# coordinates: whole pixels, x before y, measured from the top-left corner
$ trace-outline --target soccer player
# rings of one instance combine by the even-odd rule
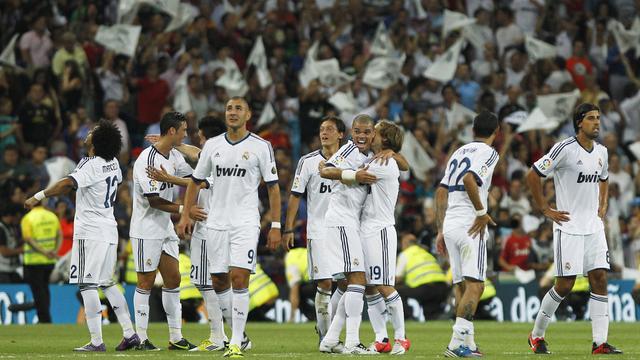
[[[246,100],[240,97],[232,97],[225,105],[225,122],[228,130],[224,135],[209,139],[205,144],[185,196],[185,208],[177,228],[179,235],[183,236],[191,230],[189,211],[194,204],[199,184],[209,178],[214,179],[211,191],[211,208],[206,217],[207,221],[206,225],[212,245],[214,282],[224,314],[227,309],[232,309],[232,336],[225,357],[243,357],[242,350],[247,317],[249,310],[249,276],[255,269],[257,258],[256,253],[260,229],[260,219],[258,189],[262,178],[267,185],[270,208],[271,229],[268,234],[268,247],[275,250],[281,241],[280,227],[281,207],[277,171],[274,154],[271,144],[247,130],[246,123],[251,119],[251,111]],[[226,273],[230,275],[233,294],[229,296],[228,282]]]
[[[395,210],[399,189],[399,179],[400,171],[395,159],[391,158],[386,164],[376,161],[371,162],[368,166],[368,172],[376,177],[377,181],[370,185],[360,220],[360,230],[367,273],[367,289],[366,298],[371,321],[376,333],[374,348],[377,352],[389,352],[393,355],[402,355],[410,348],[410,342],[405,335],[404,312],[402,299],[394,287],[395,283],[396,256],[397,250],[397,236],[395,228]],[[404,135],[400,127],[384,119],[375,125],[376,135],[372,144],[372,149],[375,155],[384,150],[391,150],[396,153],[400,152]],[[394,342],[392,348],[388,338],[385,317],[388,312],[394,331]]]
[[[595,141],[599,135],[600,125],[600,112],[597,106],[587,103],[582,103],[574,110],[573,123],[576,136],[564,140],[554,145],[547,154],[534,163],[527,175],[527,181],[536,205],[548,219],[553,220],[554,240],[554,252],[556,283],[543,298],[532,332],[529,337],[529,345],[536,355],[549,353],[544,336],[551,318],[564,298],[569,294],[574,285],[577,274],[584,274],[588,276],[591,291],[589,305],[592,322],[592,354],[616,354],[623,353],[607,342],[609,320],[608,313],[607,272],[609,268],[609,254],[604,229],[603,219],[607,211],[608,185],[608,158],[607,149]],[[543,196],[541,179],[553,173],[556,196],[557,209],[552,209]]]
[[[157,181],[148,177],[147,168],[152,167],[166,170],[169,174],[183,177],[191,175],[192,170],[183,157],[174,147],[179,146],[186,135],[187,125],[184,115],[177,112],[167,112],[160,121],[160,138],[158,142],[142,151],[135,162],[133,172],[133,210],[130,227],[130,235],[138,280],[134,298],[136,329],[141,341],[138,350],[159,350],[148,338],[147,331],[149,319],[149,296],[155,280],[156,272],[160,271],[163,281],[162,302],[167,318],[170,337],[168,350],[189,350],[196,347],[183,338],[181,330],[182,325],[181,306],[179,297],[180,283],[178,239],[171,220],[171,213],[182,213],[183,206],[173,202],[174,191],[173,184]],[[181,185],[185,186],[189,181],[186,177]]]
[[[346,291],[339,302],[329,329],[320,344],[319,351],[326,352],[357,354],[375,354],[376,352],[367,348],[360,342],[359,331],[366,281],[363,247],[360,235],[360,213],[367,196],[367,185],[376,181],[376,177],[367,172],[367,168],[360,167],[372,158],[371,145],[375,135],[374,120],[367,115],[359,115],[353,120],[352,131],[352,140],[343,145],[326,163],[320,173],[323,179],[340,180],[332,191],[325,219],[327,241],[331,263],[331,271],[332,275],[346,278],[348,285]],[[339,340],[339,335],[346,322],[346,337],[344,347]],[[383,161],[395,155],[392,151],[379,155]],[[401,170],[408,170],[408,164],[403,160]]]
[[[448,252],[452,270],[456,304],[456,319],[451,340],[444,353],[445,357],[477,357],[482,356],[475,343],[474,336],[473,318],[480,298],[483,292],[486,269],[486,243],[488,235],[487,224],[495,224],[487,212],[487,198],[493,172],[500,156],[491,146],[499,129],[498,118],[493,114],[484,110],[475,117],[473,124],[474,141],[459,148],[453,153],[448,161],[444,176],[436,190],[437,246],[439,252],[444,255]]]
[[[202,295],[209,318],[210,324],[210,337],[189,351],[216,351],[224,349],[225,335],[222,320],[222,314],[219,301],[212,285],[211,267],[214,260],[213,255],[215,251],[212,247],[212,242],[207,240],[208,234],[205,224],[206,214],[209,210],[210,197],[212,181],[200,182],[201,188],[198,197],[197,206],[191,207],[191,216],[199,220],[195,224],[191,235],[190,252],[191,268],[190,279]],[[209,138],[213,138],[225,132],[226,128],[224,122],[214,117],[207,116],[200,120],[198,134],[201,148]],[[170,175],[164,169],[148,168],[148,174],[154,180],[180,185],[185,179]],[[197,161],[200,152],[199,148],[185,144],[175,147],[190,160]],[[156,137],[146,137],[155,141]]]
[[[123,178],[117,158],[122,145],[122,138],[119,130],[111,123],[102,120],[89,134],[85,141],[89,156],[81,160],[73,173],[26,200],[25,207],[32,208],[48,197],[60,195],[76,189],[76,209],[74,223],[74,238],[71,257],[69,282],[79,286],[84,305],[87,324],[92,340],[84,346],[75,349],[75,351],[104,352],[106,348],[102,336],[102,309],[98,293],[99,286],[111,305],[123,330],[123,338],[116,350],[121,351],[133,348],[140,343],[140,339],[133,329],[126,300],[112,280],[117,262],[118,235],[116,222],[113,212],[113,206],[116,199],[117,189]]]
[[[317,282],[317,289],[315,297],[316,327],[321,341],[328,329],[331,321],[332,285],[332,276],[329,263],[331,258],[328,252],[325,236],[324,216],[328,208],[329,198],[336,181],[324,179],[320,177],[319,165],[332,157],[339,147],[346,130],[343,122],[335,116],[329,116],[324,118],[320,125],[319,134],[322,148],[301,157],[298,163],[288,202],[283,241],[287,250],[293,247],[294,237],[295,221],[300,202],[300,197],[306,194],[307,198],[307,228],[308,268],[310,280]],[[339,300],[340,291],[336,291],[335,299]]]

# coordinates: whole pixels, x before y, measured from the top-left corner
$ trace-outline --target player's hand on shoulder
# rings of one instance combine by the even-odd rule
[[[373,157],[373,161],[377,162],[382,165],[388,165],[389,159],[393,158],[395,154],[395,152],[389,149],[385,149],[387,150],[382,150],[377,154]]]
[[[326,160],[321,160],[318,165],[318,171],[321,172],[326,166]]]
[[[166,170],[162,165],[159,166],[162,168],[158,169],[156,168],[151,166],[147,166],[146,171],[147,174],[150,179],[162,182],[167,182],[170,180],[170,176]]]
[[[27,209],[31,209],[37,205],[40,202],[33,197],[30,197],[25,201],[24,206]]]
[[[372,174],[367,171],[369,167],[370,166],[367,166],[358,170],[356,173],[356,182],[362,184],[372,184],[376,182],[377,180],[376,176]]]
[[[484,215],[476,217],[473,224],[467,233],[474,239],[477,235],[481,241],[483,240],[485,233],[487,225],[490,224],[495,226],[496,224],[489,214],[484,214]]]
[[[550,208],[552,207],[548,207],[544,209],[543,208],[542,214],[543,212],[544,216],[552,220],[560,225],[564,222],[566,222],[570,220],[569,213],[566,211],[560,211],[556,209]]]

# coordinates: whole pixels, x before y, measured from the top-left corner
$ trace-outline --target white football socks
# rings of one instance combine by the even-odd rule
[[[91,337],[91,343],[96,346],[97,346],[103,343],[102,334],[102,308],[96,286],[89,286],[81,288],[81,295],[83,299],[86,321]]]
[[[534,327],[532,333],[532,338],[539,338],[545,336],[545,332],[550,322],[552,317],[556,311],[560,304],[564,298],[559,295],[558,294],[553,287],[547,292],[541,303],[539,312],[536,317]]]
[[[149,317],[149,311],[150,309],[149,304],[150,290],[141,289],[136,287],[134,298],[135,322],[136,328],[136,332],[140,338],[141,342],[148,339],[147,331],[148,327]]]
[[[315,308],[317,323],[317,328],[319,333],[321,337],[325,335],[329,327],[331,319],[331,290],[324,290],[318,287],[316,292],[315,299]]]
[[[117,317],[119,323],[123,331],[123,337],[129,338],[135,334],[131,320],[129,311],[128,306],[126,300],[124,296],[120,291],[117,286],[111,286],[104,288],[103,286],[102,290]]]
[[[182,315],[180,299],[180,287],[172,289],[162,288],[162,302],[167,318],[168,328],[169,326],[170,341],[175,343],[180,341],[183,337],[181,332],[182,322]]]
[[[607,341],[609,322],[609,317],[608,313],[609,309],[608,300],[608,296],[595,294],[591,291],[589,302],[590,315],[592,322],[592,330],[593,342],[598,346]]]
[[[232,306],[233,310],[232,331],[232,336],[230,344],[241,346],[244,337],[244,333],[249,310],[249,301],[250,297],[248,289],[233,289],[233,293],[232,297],[233,302]]]
[[[404,312],[402,300],[399,294],[395,291],[390,294],[388,298],[385,300],[391,322],[393,326],[394,330],[394,339],[404,340],[406,335],[405,332],[405,325]]]
[[[365,287],[362,285],[349,285],[344,295],[345,299],[346,323],[346,330],[345,347],[350,348],[360,344],[359,331],[362,318],[362,310],[364,305],[363,296]]]
[[[367,303],[369,319],[375,334],[375,341],[382,342],[386,338],[388,338],[388,335],[386,325],[386,318],[385,314],[387,309],[384,299],[380,293],[378,293],[371,295],[365,295]]]

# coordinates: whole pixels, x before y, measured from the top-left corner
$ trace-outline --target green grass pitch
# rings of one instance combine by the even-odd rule
[[[89,336],[86,327],[81,325],[56,325],[0,326],[0,359],[77,358],[144,358],[163,359],[192,357],[197,358],[221,358],[223,353],[194,353],[167,351],[145,353],[133,351],[118,353],[113,350],[122,336],[118,324],[103,326],[104,337],[108,350],[106,354],[73,353],[71,348],[88,343]],[[245,358],[266,359],[329,359],[343,356],[322,354],[317,351],[317,337],[313,329],[313,324],[280,324],[248,323],[247,331],[253,342],[253,349],[245,353]],[[533,324],[482,322],[476,322],[476,340],[487,359],[532,359],[536,357],[527,347],[527,336]],[[547,338],[552,355],[542,357],[552,359],[591,359],[591,326],[589,322],[569,323],[552,323],[547,333]],[[412,348],[404,358],[431,359],[444,358],[442,351],[448,343],[451,332],[451,323],[444,321],[423,323],[407,323],[407,334],[412,342]],[[624,351],[624,355],[614,357],[618,359],[640,359],[640,323],[611,323],[609,336],[610,342]],[[187,324],[183,330],[184,336],[194,343],[207,337],[209,329],[207,325]],[[158,346],[166,349],[168,334],[166,324],[154,323],[149,331],[150,338]],[[361,330],[361,340],[367,345],[372,339],[372,332],[369,323],[364,322]],[[377,355],[378,358],[390,355]]]

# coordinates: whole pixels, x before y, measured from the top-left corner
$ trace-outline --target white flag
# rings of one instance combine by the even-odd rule
[[[199,13],[199,9],[190,4],[184,3],[179,3],[178,11],[176,15],[172,17],[171,21],[167,27],[164,31],[169,32],[179,29],[193,22],[195,18]]]
[[[314,61],[311,66],[322,84],[328,87],[336,88],[353,81],[356,78],[340,71],[339,62],[336,58],[326,59],[327,60]]]
[[[305,62],[303,68],[299,73],[298,77],[301,85],[306,88],[309,84],[312,81],[318,77],[316,70],[313,66],[313,64],[316,60],[319,49],[319,43],[317,40],[307,51],[305,58]]]
[[[621,53],[626,53],[630,49],[635,48],[636,56],[640,57],[640,19],[636,17],[631,28],[632,29],[627,30],[622,23],[616,20],[613,21],[613,25],[611,29],[619,49]]]
[[[520,133],[527,131],[534,130],[552,130],[558,127],[559,123],[554,120],[548,118],[539,107],[536,107],[521,125],[518,127],[517,132]]]
[[[254,65],[257,73],[259,83],[262,88],[266,88],[272,84],[271,74],[269,73],[266,52],[262,38],[262,36],[258,36],[249,56],[247,61],[247,65]]]
[[[436,80],[445,83],[453,78],[458,65],[459,56],[462,48],[463,40],[460,39],[436,59],[423,74],[424,77]]]
[[[462,36],[472,44],[479,51],[484,51],[486,43],[490,41],[490,39],[485,38],[480,30],[476,24],[472,24],[467,26],[462,29]]]
[[[420,0],[414,0],[413,2],[417,18],[422,20],[427,18],[427,14],[422,5],[422,1]]]
[[[131,24],[135,18],[137,14],[139,8],[142,3],[138,0],[119,0],[117,12],[117,23],[122,24]]]
[[[525,36],[525,47],[531,61],[534,62],[540,59],[550,58],[554,58],[557,54],[556,50],[556,46],[537,39],[529,35]]]
[[[516,111],[510,114],[504,118],[504,122],[505,121],[510,124],[515,125],[521,125],[527,119],[528,115],[529,114],[525,111],[520,110],[522,111]]]
[[[11,39],[8,44],[5,48],[0,55],[0,66],[7,65],[12,67],[16,67],[15,52],[15,46],[17,39],[19,35],[15,34]]]
[[[412,133],[411,131],[405,131],[403,144],[400,152],[407,160],[410,165],[411,163],[411,170],[416,178],[417,178],[421,181],[425,181],[427,172],[437,165],[431,158]]]
[[[369,61],[365,70],[363,77],[363,83],[378,89],[385,89],[397,83],[400,78],[402,67],[407,56],[403,53],[401,57],[376,57]]]
[[[370,50],[372,54],[380,56],[390,56],[395,52],[395,48],[391,40],[389,33],[384,24],[385,23],[381,21],[378,25],[374,38],[372,42]]]
[[[262,110],[261,115],[259,119],[256,124],[256,127],[259,128],[267,124],[270,124],[276,117],[276,115],[273,107],[271,103],[267,102]]]
[[[457,138],[462,142],[466,143],[473,140],[473,128],[472,130],[473,120],[477,114],[473,111],[464,106],[459,103],[454,102],[451,109],[447,109],[445,114],[447,123],[446,130],[450,131],[458,129]]]
[[[232,61],[225,61],[224,65],[225,73],[216,81],[216,85],[225,88],[226,92],[230,97],[237,96],[243,96],[249,91],[248,86],[235,61],[231,60]]]
[[[95,36],[95,40],[96,42],[117,53],[126,55],[132,58],[135,54],[141,30],[141,26],[137,26],[121,24],[117,24],[112,26],[100,26]]]
[[[337,92],[332,95],[327,101],[332,105],[341,113],[357,113],[358,105],[351,91],[346,92]]]
[[[178,78],[175,85],[175,92],[173,106],[175,110],[179,112],[184,114],[188,112],[193,110],[188,91],[187,83],[188,75],[186,71],[183,71],[181,75]]]
[[[462,13],[452,11],[445,9],[444,12],[444,16],[442,32],[442,38],[446,38],[447,34],[452,31],[456,30],[475,23],[477,19],[470,18]]]
[[[559,124],[571,117],[576,103],[580,96],[580,91],[576,89],[572,92],[548,95],[542,95],[537,97],[537,105],[542,111],[547,118]]]

